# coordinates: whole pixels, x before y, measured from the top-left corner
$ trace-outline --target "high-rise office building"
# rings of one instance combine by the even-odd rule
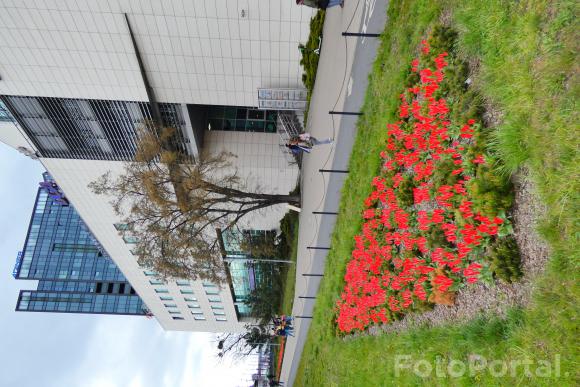
[[[80,313],[105,314],[148,315],[148,309],[119,269],[91,234],[73,207],[69,203],[51,177],[45,173],[38,191],[24,247],[17,260],[13,274],[17,279],[38,280],[37,290],[22,290],[19,295],[16,310],[34,312]]]
[[[312,10],[289,1],[243,0],[147,0],[139,1],[113,0],[105,1],[77,0],[73,2],[45,2],[23,1],[0,5],[0,105],[15,124],[0,120],[0,140],[43,163],[87,225],[162,326],[167,330],[240,331],[251,318],[241,302],[257,276],[238,261],[232,265],[242,278],[225,286],[185,280],[162,283],[150,272],[139,266],[131,251],[135,238],[120,234],[124,221],[112,209],[109,198],[94,194],[87,186],[105,173],[120,174],[134,155],[139,128],[151,120],[178,128],[176,146],[193,159],[203,152],[214,153],[225,151],[235,154],[234,164],[240,177],[250,189],[259,186],[263,193],[287,194],[296,187],[299,170],[285,151],[278,132],[289,124],[285,112],[305,106],[298,44],[307,41]],[[245,218],[239,225],[242,229],[273,230],[288,208],[278,205]]]

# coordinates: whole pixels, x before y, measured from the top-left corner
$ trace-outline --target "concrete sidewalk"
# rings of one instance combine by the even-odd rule
[[[320,169],[346,170],[356,131],[357,116],[347,115],[330,115],[329,111],[359,112],[363,102],[368,82],[368,78],[379,44],[378,38],[342,37],[342,31],[355,32],[379,33],[384,30],[388,0],[345,0],[345,8],[333,7],[328,9],[324,26],[322,46],[315,87],[312,96],[306,130],[319,139],[335,138],[334,144],[316,146],[310,154],[304,155],[301,178],[302,208],[299,231],[296,288],[293,310],[293,316],[312,316],[315,300],[298,298],[302,296],[316,296],[321,277],[304,276],[304,274],[321,274],[324,270],[327,251],[311,249],[307,247],[329,247],[331,235],[336,221],[335,215],[316,215],[312,211],[323,211],[336,212],[338,208],[342,186],[346,177],[345,173],[320,173]],[[307,319],[296,318],[295,323],[295,337],[288,337],[280,379],[289,386],[293,385],[311,321]]]

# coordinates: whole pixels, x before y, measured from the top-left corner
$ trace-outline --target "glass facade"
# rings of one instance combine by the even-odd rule
[[[8,121],[12,122],[15,120],[14,119],[11,114],[6,107],[4,103],[0,99],[0,121]]]
[[[256,288],[257,284],[269,281],[271,277],[270,273],[273,268],[272,263],[257,263],[254,257],[249,253],[245,251],[241,245],[241,241],[245,239],[250,241],[262,239],[269,233],[274,231],[256,230],[237,230],[220,233],[225,254],[224,258],[230,282],[230,287],[238,317],[252,317],[252,312],[246,302],[251,292]]]
[[[59,189],[45,172],[43,183],[38,192],[25,244],[14,275],[18,279],[39,280],[37,290],[24,290],[20,292],[16,310],[75,313],[97,313],[142,315],[147,314],[147,308],[135,291],[112,260],[95,240],[73,207],[62,200],[62,195],[54,194]],[[50,191],[45,183],[51,183]]]
[[[2,96],[0,101],[9,109],[16,120],[34,143],[41,157],[101,160],[132,160],[136,150],[136,141],[139,129],[145,123],[152,120],[151,110],[148,103],[142,102],[74,99],[64,98],[8,96]],[[185,123],[180,104],[158,104],[164,125],[183,129]],[[173,144],[184,154],[188,154],[185,139],[179,129],[179,139]]]
[[[277,127],[278,112],[274,110],[259,110],[247,107],[225,106],[207,106],[206,111],[207,118],[206,121],[206,127],[211,130],[237,131],[248,132],[255,132],[276,133]]]

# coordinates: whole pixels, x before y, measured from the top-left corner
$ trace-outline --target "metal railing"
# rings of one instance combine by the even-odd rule
[[[294,113],[287,113],[279,112],[278,115],[277,130],[280,137],[280,146],[287,157],[288,163],[297,163],[300,167],[302,159],[302,154],[294,154],[287,148],[285,146],[290,140],[292,138],[297,136],[302,132],[302,128],[297,117]]]

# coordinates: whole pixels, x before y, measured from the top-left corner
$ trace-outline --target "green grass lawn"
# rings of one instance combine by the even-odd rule
[[[578,312],[578,287],[575,273],[578,267],[577,218],[578,174],[576,124],[578,92],[577,45],[574,2],[519,1],[467,0],[463,1],[391,1],[388,22],[370,81],[349,168],[351,172],[345,184],[337,223],[314,313],[314,318],[296,379],[296,386],[369,386],[456,385],[576,385],[580,379],[577,362]],[[526,310],[513,309],[505,320],[488,315],[466,324],[434,328],[423,328],[397,334],[343,338],[336,334],[334,306],[344,286],[343,275],[353,247],[353,236],[360,232],[363,201],[371,191],[370,181],[379,171],[381,161],[378,156],[386,138],[385,123],[397,121],[398,96],[405,82],[409,63],[416,54],[419,42],[443,14],[460,33],[458,50],[467,59],[480,64],[475,84],[483,98],[504,114],[502,123],[495,131],[494,150],[501,156],[506,174],[525,166],[529,169],[549,212],[540,230],[550,243],[552,253],[546,273],[537,281],[532,303]],[[396,374],[395,363],[398,354],[417,360],[427,360],[433,367],[439,360],[446,365],[449,360],[468,361],[478,354],[489,360],[510,360],[553,361],[559,356],[559,375],[554,371],[547,379],[534,374],[526,376],[523,365],[501,377],[494,377],[489,371],[468,373],[456,378],[438,377],[435,372],[423,379],[407,368]]]

